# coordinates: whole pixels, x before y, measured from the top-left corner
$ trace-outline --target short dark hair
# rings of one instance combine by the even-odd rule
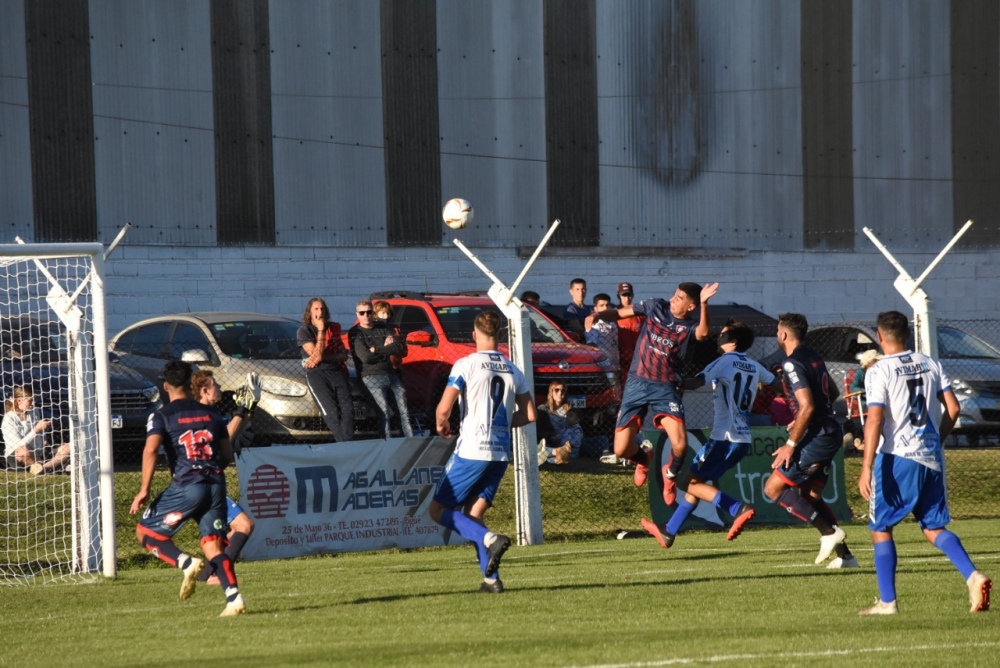
[[[585,288],[587,284],[585,279],[577,277],[577,278],[572,279],[570,284],[571,288],[572,286],[578,284],[582,284]]]
[[[522,292],[520,299],[523,303],[524,302],[537,305],[540,301],[540,296],[537,292],[530,290],[526,290]]]
[[[611,298],[608,294],[604,293],[597,293],[593,298],[593,304],[597,305],[597,302],[602,300],[606,301],[611,302]]]
[[[755,335],[753,331],[749,326],[738,320],[730,318],[724,326],[725,333],[720,334],[719,341],[720,345],[729,342],[734,342],[736,345],[736,351],[741,353],[746,351],[752,346],[755,339]]]
[[[883,336],[902,344],[906,343],[910,335],[909,320],[903,313],[896,311],[888,311],[877,314],[877,329],[882,332]]]
[[[171,360],[165,364],[161,376],[164,381],[174,387],[180,389],[188,389],[191,380],[192,372],[192,365],[186,361],[178,360]]]
[[[313,305],[318,302],[322,305],[322,314],[324,321],[329,321],[330,317],[330,313],[326,303],[322,298],[314,297],[306,305],[302,318],[302,323],[306,325],[311,325],[311,309]]]
[[[696,283],[690,282],[683,282],[679,284],[678,289],[685,293],[696,305],[700,303],[700,298],[702,286]]]
[[[474,324],[475,328],[483,334],[491,338],[496,338],[500,328],[500,318],[498,314],[491,310],[483,310],[476,318]]]
[[[804,315],[796,313],[787,313],[779,315],[779,325],[783,326],[792,331],[799,341],[804,341],[808,331],[808,321]]]

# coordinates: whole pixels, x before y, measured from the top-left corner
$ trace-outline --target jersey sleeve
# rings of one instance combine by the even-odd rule
[[[887,404],[887,386],[885,374],[888,364],[872,366],[865,374],[865,392],[868,406],[878,406],[885,407]]]
[[[513,377],[515,394],[519,395],[532,392],[531,388],[527,382],[525,375],[517,366],[511,363],[511,367],[513,371]]]
[[[449,374],[447,383],[447,387],[453,387],[460,391],[464,390],[466,386],[467,358],[463,358],[455,362]]]
[[[706,384],[717,380],[721,363],[725,356],[721,356],[710,363],[701,371],[695,375],[703,378]]]
[[[650,298],[652,299],[643,300],[638,302],[634,302],[632,306],[634,315],[647,316],[650,311],[654,308],[656,302],[656,298]]]
[[[152,435],[160,435],[166,439],[168,433],[166,427],[166,420],[160,412],[157,411],[150,414],[147,421],[147,436]]]
[[[934,363],[940,378],[940,386],[939,395],[943,395],[943,393],[952,389],[950,378],[939,361],[935,360]]]
[[[756,363],[758,374],[758,380],[765,385],[770,385],[774,382],[775,378],[774,374],[762,364]]]
[[[792,395],[800,389],[804,389],[811,390],[805,368],[799,361],[792,358],[787,358],[782,365],[787,386]]]

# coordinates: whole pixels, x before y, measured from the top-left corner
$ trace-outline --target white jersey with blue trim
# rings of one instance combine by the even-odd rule
[[[457,361],[452,368],[447,385],[459,389],[460,425],[455,453],[464,459],[487,461],[510,461],[512,452],[511,419],[516,409],[515,395],[532,392],[523,373],[502,353],[490,351],[478,351]]]
[[[706,383],[712,383],[714,402],[714,424],[710,438],[719,441],[729,441],[735,443],[752,443],[749,421],[749,412],[754,402],[758,388],[758,383],[772,384],[775,376],[767,369],[754,360],[741,353],[735,352],[726,352],[706,367],[699,375],[703,376]]]
[[[938,471],[943,470],[943,458],[938,424],[943,412],[941,394],[950,389],[950,380],[939,362],[923,354],[908,351],[884,357],[866,371],[865,382],[868,407],[878,406],[884,408],[884,419],[878,452],[911,459]]]

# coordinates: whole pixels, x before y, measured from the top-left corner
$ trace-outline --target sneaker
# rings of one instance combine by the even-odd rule
[[[815,564],[820,564],[830,557],[838,544],[843,543],[847,535],[841,528],[837,527],[832,535],[821,536],[821,545],[820,550],[815,560]]]
[[[490,583],[491,582],[484,581],[478,591],[478,593],[491,593],[498,594],[504,592],[504,587],[502,582],[498,577],[494,582]]]
[[[858,615],[888,615],[897,614],[898,610],[896,601],[886,603],[880,600],[876,600],[875,605],[870,608],[859,611]]]
[[[990,595],[992,584],[990,579],[978,571],[974,571],[967,581],[968,589],[969,587],[970,612],[984,612],[989,610],[990,606]]]
[[[545,440],[544,438],[539,441],[538,446],[537,456],[538,460],[538,466],[543,466],[546,462],[548,457],[548,453]]]
[[[674,542],[675,536],[661,532],[658,526],[653,522],[645,518],[641,518],[641,523],[644,529],[657,540],[664,549],[670,548]]]
[[[844,558],[838,557],[835,558],[828,564],[827,569],[856,569],[860,568],[858,561],[852,554]]]
[[[566,443],[562,447],[556,448],[552,451],[557,465],[562,465],[568,463],[571,458],[572,449],[570,444]]]
[[[37,476],[43,473],[44,469],[43,464],[36,462],[30,466],[29,470],[30,474]]]
[[[732,541],[741,534],[744,527],[755,515],[755,510],[750,504],[742,503],[739,508],[732,525],[727,535],[727,540]]]
[[[488,562],[484,575],[488,578],[494,577],[499,567],[501,558],[511,544],[511,539],[504,535],[496,534],[493,542],[487,546]]]
[[[605,451],[600,457],[599,461],[603,464],[618,465],[620,462],[619,458],[613,452],[609,451]]]
[[[673,478],[668,476],[668,471],[667,466],[663,466],[663,497],[664,503],[668,506],[673,506],[676,501],[676,484]]]
[[[179,595],[181,600],[186,600],[191,597],[195,589],[196,584],[204,564],[204,560],[196,557],[192,557],[191,562],[183,571],[184,576]]]
[[[226,617],[237,616],[245,613],[246,609],[244,601],[241,595],[238,594],[234,600],[227,603],[226,607],[220,615],[220,617]]]
[[[634,474],[634,482],[636,487],[642,487],[646,482],[648,474],[648,462],[652,459],[653,455],[652,450],[643,446],[642,450],[646,452],[647,464],[640,464],[636,463]]]

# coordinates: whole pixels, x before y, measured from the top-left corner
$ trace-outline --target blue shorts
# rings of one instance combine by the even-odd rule
[[[624,429],[634,420],[638,419],[640,429],[649,409],[652,409],[654,425],[658,427],[661,416],[669,416],[684,422],[684,406],[679,392],[676,386],[670,383],[651,381],[633,376],[629,376],[624,388],[621,405],[616,424],[616,430]]]
[[[228,533],[225,483],[212,481],[182,484],[173,483],[149,505],[138,525],[157,537],[169,538],[174,535],[189,518],[198,522],[201,538],[211,537],[224,539]]]
[[[717,482],[724,472],[734,467],[750,452],[751,443],[736,443],[728,441],[721,441],[709,439],[698,452],[692,462],[690,468],[691,474],[700,480]]]
[[[830,464],[836,454],[843,444],[843,433],[838,429],[827,433],[820,433],[810,439],[804,440],[796,450],[788,466],[775,470],[774,474],[791,486],[796,487],[807,486],[816,489],[824,489],[830,474]]]
[[[948,509],[944,472],[934,470],[913,460],[888,454],[876,454],[872,478],[872,494],[869,511],[870,518],[869,527],[872,531],[887,531],[912,513],[923,529],[941,529],[952,521]]]
[[[227,524],[231,524],[237,516],[245,512],[240,505],[236,503],[233,499],[227,496],[226,498],[227,510]]]
[[[438,485],[433,498],[444,507],[452,509],[464,506],[468,500],[474,497],[483,498],[491,507],[501,481],[509,464],[507,461],[485,461],[464,459],[453,453],[446,464],[443,476]]]

